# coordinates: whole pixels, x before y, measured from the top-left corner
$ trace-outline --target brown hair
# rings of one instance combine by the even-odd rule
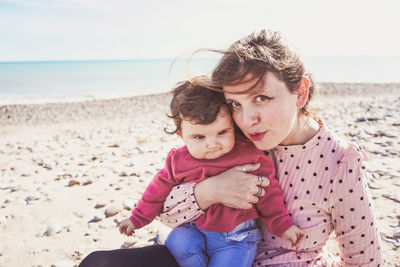
[[[258,81],[253,87],[259,83],[267,72],[273,72],[279,79],[285,83],[291,93],[297,90],[300,81],[304,75],[310,80],[309,90],[307,103],[301,110],[303,114],[308,115],[311,113],[308,104],[315,93],[316,89],[312,74],[308,72],[302,60],[293,47],[290,46],[278,31],[266,30],[259,30],[237,41],[230,46],[228,50],[224,51],[212,50],[218,52],[223,53],[223,56],[212,73],[210,87],[216,89],[220,89],[225,85],[234,85],[249,81],[243,79],[249,74]],[[246,93],[253,88],[251,88],[241,93]]]
[[[173,119],[176,127],[175,131],[169,131],[164,127],[164,131],[169,134],[173,134],[181,130],[181,123],[183,119],[189,120],[199,124],[209,124],[215,121],[221,108],[222,107],[226,107],[227,112],[229,112],[223,95],[221,91],[219,92],[209,89],[203,86],[193,84],[189,81],[185,81],[178,84],[176,88],[172,90],[172,99],[170,105],[170,112],[172,113],[167,116]],[[202,77],[196,77],[200,80],[204,81],[204,76]]]

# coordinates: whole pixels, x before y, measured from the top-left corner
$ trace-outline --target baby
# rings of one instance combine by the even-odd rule
[[[177,128],[171,134],[176,133],[184,142],[185,146],[170,151],[167,157],[165,167],[157,173],[148,186],[129,218],[122,221],[119,227],[120,233],[130,236],[138,229],[150,223],[161,211],[165,201],[174,186],[189,182],[199,182],[223,172],[235,166],[259,163],[261,167],[253,173],[259,176],[260,183],[268,178],[270,185],[265,188],[265,194],[259,198],[259,202],[250,209],[235,209],[219,204],[211,206],[195,221],[181,225],[171,231],[166,241],[166,245],[181,267],[212,266],[251,266],[257,251],[257,244],[261,239],[261,235],[255,221],[258,217],[265,225],[270,233],[291,242],[296,248],[304,238],[304,232],[292,223],[287,210],[283,203],[283,194],[276,179],[272,161],[243,136],[235,131],[235,127],[222,93],[198,86],[187,81],[180,84],[172,91],[173,97],[171,103],[171,116]],[[262,191],[259,186],[259,192],[255,195],[260,196]]]

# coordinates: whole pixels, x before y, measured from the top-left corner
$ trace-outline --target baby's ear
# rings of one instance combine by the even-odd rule
[[[182,134],[181,131],[178,130],[177,132],[176,130],[176,134],[181,138],[182,138]]]

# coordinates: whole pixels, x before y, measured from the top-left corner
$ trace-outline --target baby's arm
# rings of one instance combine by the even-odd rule
[[[287,240],[291,242],[293,247],[297,250],[301,249],[300,248],[301,243],[305,238],[305,232],[297,226],[295,225],[293,225],[283,233],[282,238]]]
[[[267,228],[270,233],[292,242],[292,246],[298,250],[305,237],[305,232],[293,224],[290,218],[290,216],[284,203],[284,196],[277,179],[275,177],[275,173],[272,161],[263,155],[261,155],[261,166],[257,174],[267,177],[270,181],[270,185],[265,188],[265,195],[260,198],[260,202],[257,204],[257,208],[260,214],[260,218]]]
[[[259,202],[257,203],[256,207],[259,213],[260,218],[271,234],[282,238],[283,233],[290,228],[293,224],[287,209],[284,203],[284,196],[278,181],[275,176],[275,172],[272,160],[264,155],[260,156],[261,166],[257,174],[266,177],[270,182],[269,186],[265,188],[265,195],[261,197]]]
[[[219,203],[237,209],[248,209],[253,207],[254,203],[258,202],[258,198],[253,195],[258,192],[257,185],[261,185],[258,176],[250,173],[256,171],[260,166],[260,164],[243,164],[232,168],[218,175],[211,177],[199,183],[188,183],[175,186],[168,197],[164,205],[164,209],[160,215],[161,222],[171,227],[176,227],[183,223],[192,221],[200,217],[209,206]],[[263,181],[262,184],[263,187],[268,185],[270,181]],[[243,173],[243,167],[248,171]]]
[[[147,187],[141,198],[138,202],[137,206],[132,212],[131,216],[127,219],[122,222],[119,228],[121,233],[124,234],[130,235],[134,233],[134,229],[138,229],[148,224],[153,221],[160,212],[166,199],[168,195],[172,189],[177,183],[172,175],[172,158],[174,154],[174,151],[171,151],[167,156],[165,168],[159,171],[151,181]],[[129,223],[126,221],[129,220]]]
[[[135,232],[135,228],[133,224],[128,217],[127,219],[126,219],[120,223],[119,228],[120,233],[125,235],[128,236],[132,236]]]

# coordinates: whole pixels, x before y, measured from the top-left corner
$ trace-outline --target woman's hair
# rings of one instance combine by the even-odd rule
[[[175,131],[169,131],[164,127],[164,131],[169,134],[173,134],[181,130],[181,124],[183,119],[199,124],[209,124],[215,121],[221,108],[222,107],[226,107],[226,111],[229,112],[223,95],[221,91],[218,92],[199,85],[194,84],[189,81],[185,81],[178,84],[176,88],[172,90],[172,99],[170,105],[170,111],[171,113],[166,116],[173,119],[176,127]],[[197,80],[205,81],[205,76],[197,77]]]
[[[225,51],[212,50],[221,53],[223,56],[216,67],[213,71],[211,77],[211,83],[208,87],[214,88],[214,90],[221,90],[222,86],[229,85],[236,85],[250,80],[245,78],[249,73],[253,79],[257,79],[257,83],[250,89],[242,92],[245,93],[249,91],[261,81],[267,72],[273,72],[279,79],[285,83],[290,92],[295,92],[303,76],[306,76],[310,81],[308,98],[307,102],[301,111],[306,115],[311,114],[308,105],[316,90],[312,74],[307,72],[306,68],[302,60],[293,47],[290,46],[278,31],[266,30],[259,30],[235,42]]]

